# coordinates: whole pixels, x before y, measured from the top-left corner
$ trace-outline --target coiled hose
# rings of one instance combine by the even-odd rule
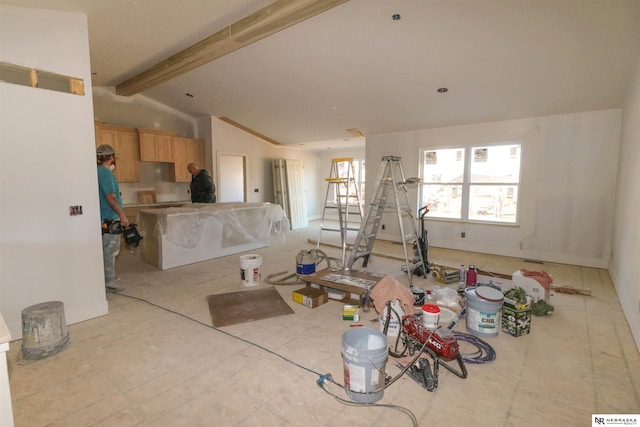
[[[477,351],[470,353],[460,353],[464,362],[475,364],[481,364],[490,362],[496,359],[496,352],[490,344],[478,337],[471,334],[455,331],[453,331],[458,342],[464,342],[476,347]]]

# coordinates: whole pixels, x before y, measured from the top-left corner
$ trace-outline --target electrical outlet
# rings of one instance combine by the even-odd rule
[[[461,232],[461,238],[465,238],[466,237],[466,233],[465,232]]]
[[[382,230],[385,230],[386,226],[385,224],[382,224],[381,227]]]

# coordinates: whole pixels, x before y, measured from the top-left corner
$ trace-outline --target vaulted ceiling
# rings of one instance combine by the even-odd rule
[[[265,6],[280,10],[297,2],[308,10],[316,3],[327,3],[327,10],[224,55],[183,74],[142,90],[141,94],[198,118],[208,116],[224,117],[283,144],[296,144],[330,140],[350,140],[357,129],[365,135],[622,107],[630,79],[640,57],[640,0],[349,0],[345,1],[267,0],[0,0],[0,4],[87,13],[88,19],[93,86],[122,87],[128,80],[246,17],[245,23],[265,14]],[[439,93],[438,88],[448,88],[447,93]]]

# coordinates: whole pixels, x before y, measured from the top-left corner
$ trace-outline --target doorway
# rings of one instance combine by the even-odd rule
[[[246,187],[245,183],[246,177],[246,156],[242,154],[231,154],[217,153],[217,160],[218,181],[217,190],[217,202],[246,202]]]

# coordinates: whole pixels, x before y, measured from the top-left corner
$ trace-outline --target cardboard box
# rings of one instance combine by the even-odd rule
[[[545,302],[549,302],[549,289],[545,289],[538,281],[534,279],[529,277],[525,277],[520,270],[514,272],[512,276],[512,288],[517,286],[523,288],[527,294],[533,297],[533,301],[536,302],[541,299],[545,301]],[[503,292],[507,289],[503,288]]]
[[[311,308],[314,308],[327,302],[328,300],[328,295],[325,291],[312,287],[308,286],[293,292],[293,300],[296,302]]]
[[[518,310],[515,305],[515,301],[505,298],[502,309],[501,322],[501,330],[508,334],[516,337],[529,334],[531,328],[532,308],[530,303],[527,308]]]

